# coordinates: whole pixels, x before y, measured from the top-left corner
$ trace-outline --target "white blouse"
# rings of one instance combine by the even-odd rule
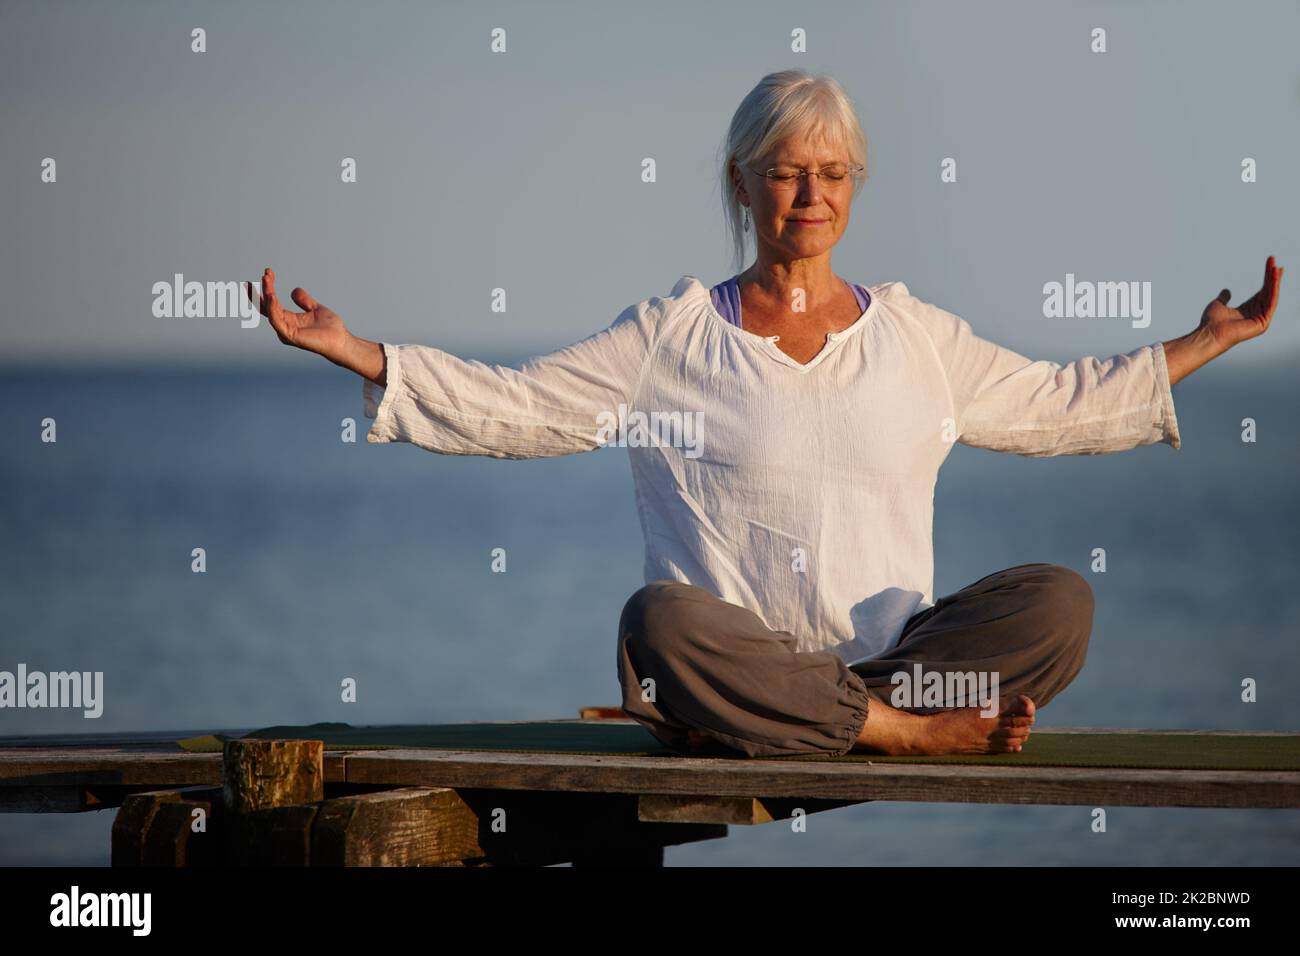
[[[591,451],[606,443],[627,445],[645,546],[644,580],[673,579],[693,584],[755,612],[772,629],[792,633],[799,651],[833,649],[849,663],[880,655],[895,645],[909,616],[933,604],[933,487],[953,442],[1029,456],[1111,453],[1157,442],[1181,446],[1163,347],[1157,343],[1103,360],[1088,356],[1065,365],[1031,360],[976,336],[965,319],[913,297],[901,281],[869,287],[870,305],[853,325],[829,336],[819,355],[802,365],[765,338],[731,325],[713,307],[709,288],[688,274],[664,297],[653,297],[626,308],[610,326],[581,341],[512,368],[463,359],[431,346],[386,344],[387,388],[363,382],[369,443],[404,441],[441,454],[531,458]]]

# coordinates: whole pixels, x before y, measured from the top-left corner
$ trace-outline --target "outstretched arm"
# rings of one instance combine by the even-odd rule
[[[512,458],[538,458],[589,451],[600,447],[610,417],[617,418],[619,403],[631,404],[652,346],[657,308],[653,299],[627,308],[610,326],[570,346],[527,360],[518,368],[462,359],[435,347],[372,342],[350,334],[336,315],[299,288],[291,296],[306,312],[294,313],[281,309],[274,295],[274,275],[269,268],[263,278],[262,311],[282,341],[312,351],[364,377],[364,413],[375,420],[367,438],[371,443],[408,442],[437,453]]]
[[[385,358],[381,345],[353,336],[336,313],[317,302],[302,288],[294,288],[290,298],[306,311],[298,313],[283,309],[276,296],[274,271],[267,267],[262,275],[260,299],[255,299],[250,286],[248,290],[250,301],[258,301],[260,311],[268,320],[281,342],[321,355],[334,363],[357,373],[381,386],[385,385]]]
[[[1263,289],[1238,309],[1227,307],[1227,289],[1207,307],[1197,330],[1181,338],[1152,344],[1104,360],[1088,356],[1063,365],[1045,360],[1035,361],[976,336],[965,319],[913,298],[911,303],[926,326],[946,371],[953,400],[957,441],[971,446],[1032,456],[1112,453],[1160,441],[1177,448],[1181,445],[1171,388],[1173,384],[1238,342],[1264,332],[1276,306],[1280,271],[1269,257]]]
[[[1262,334],[1267,330],[1277,305],[1283,268],[1276,265],[1273,256],[1268,256],[1263,285],[1256,294],[1235,309],[1226,305],[1231,296],[1227,288],[1206,307],[1197,329],[1186,335],[1163,343],[1170,382],[1175,383],[1241,342]]]

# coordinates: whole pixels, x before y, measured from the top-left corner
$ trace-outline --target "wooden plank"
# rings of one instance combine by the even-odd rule
[[[791,818],[799,809],[808,814],[853,805],[859,801],[842,801],[796,798],[725,797],[693,795],[645,794],[638,798],[638,819],[645,822],[666,822],[758,825]]]
[[[115,866],[139,866],[143,859],[143,846],[149,824],[157,810],[159,803],[165,800],[179,800],[174,790],[166,793],[157,792],[134,795],[126,800],[115,816],[111,836],[111,864]]]
[[[141,864],[147,866],[202,867],[215,866],[220,860],[218,849],[221,789],[204,787],[187,792],[180,801],[164,803],[157,808],[144,839],[141,854]],[[203,830],[195,831],[196,811],[202,811],[205,817]]]
[[[0,786],[0,812],[31,813],[72,813],[119,808],[129,795],[170,787],[166,782],[122,787],[100,784],[57,786]],[[354,785],[326,782],[325,794],[327,798],[343,796],[390,788],[383,786]]]
[[[313,866],[426,866],[445,865],[484,857],[478,838],[480,826],[478,816],[453,790],[442,788],[402,788],[394,790],[327,800],[316,815],[311,836],[311,858]]]
[[[208,815],[209,833],[220,801],[220,788],[203,786],[136,793],[128,795],[115,816],[111,836],[111,865],[117,866],[162,865],[186,865],[192,848],[197,855],[195,864],[212,864],[217,856],[206,834],[193,834],[191,827],[194,809],[200,808]],[[191,835],[198,838],[191,842]]]
[[[84,749],[83,748],[19,748],[0,750],[0,787],[29,787],[50,788],[84,786],[121,787],[144,789],[158,789],[196,785],[216,785],[222,782],[222,753],[193,753],[171,749],[142,750],[114,747]],[[346,750],[325,753],[323,766],[326,782],[343,782],[345,778],[344,761]]]
[[[665,846],[726,836],[726,826],[645,823],[636,819],[634,799],[622,795],[492,791],[456,791],[438,788],[403,788],[326,800],[320,803],[223,816],[221,834],[227,845],[226,860],[234,865],[385,866],[539,866],[572,861],[588,865],[653,865]]]
[[[119,786],[182,786],[202,784],[212,785],[221,783],[221,755],[216,753],[196,754],[183,752],[147,753],[115,748],[80,750],[73,748],[37,749],[0,750],[0,786],[65,786],[97,784]]]
[[[1295,807],[1300,805],[1300,771],[1220,771],[964,766],[750,761],[697,758],[661,758],[410,750],[326,755],[326,779],[378,786],[437,786],[634,793],[664,793],[663,780],[671,779],[675,792],[720,796],[797,796],[856,801],[883,799],[945,802],[962,801],[996,803],[1068,803],[1091,805],[1243,807]],[[34,813],[45,809],[39,795],[48,788],[54,809],[79,810],[81,801],[70,788],[123,785],[149,789],[220,782],[220,754],[177,754],[160,761],[142,760],[135,754],[99,752],[81,764],[73,753],[15,767],[0,753],[0,793],[17,786],[16,802],[0,801],[0,808]]]
[[[128,786],[117,786],[97,783],[83,784],[22,786],[7,786],[0,783],[0,812],[29,813],[73,813],[118,808],[130,795],[152,791],[177,788],[166,781]],[[351,784],[326,780],[325,795],[327,799],[393,789],[386,785]],[[341,781],[343,774],[343,759],[326,752],[325,762],[327,767],[334,766],[336,770],[326,775]]]
[[[410,786],[432,786],[642,794],[817,798],[849,802],[874,800],[1014,804],[1269,808],[1300,808],[1300,771],[1222,771],[1036,767],[820,762],[671,757],[640,757],[406,750],[350,753],[345,759],[348,782]]]
[[[1300,771],[1221,771],[1012,767],[836,762],[786,762],[692,757],[646,757],[416,750],[326,752],[323,763],[326,783],[385,787],[414,786],[765,798],[799,797],[856,802],[874,799],[964,802],[1150,806],[1300,807]],[[220,782],[221,755],[178,752],[147,752],[111,747],[86,751],[73,748],[20,748],[0,750],[0,809],[24,812],[86,809],[87,793],[123,794],[132,789],[154,789]],[[1076,728],[1075,732],[1100,732],[1093,728]]]
[[[734,759],[638,757],[406,750],[326,755],[326,780],[383,786],[439,786],[514,789],[587,789],[593,792],[662,793],[661,778],[673,780],[671,791],[716,796],[798,796],[857,801],[879,799],[953,802],[953,780],[966,787],[959,802],[1020,803],[1071,803],[1086,805],[1250,807],[1294,807],[1300,805],[1300,771],[1219,771],[966,766],[750,761]],[[42,810],[39,792],[51,787],[51,802],[66,810],[79,808],[68,787],[123,786],[151,789],[220,782],[220,754],[177,754],[145,758],[129,752],[100,752],[88,754],[44,752],[15,764],[10,753],[0,753],[0,787],[18,787],[18,801],[0,808],[30,812]]]

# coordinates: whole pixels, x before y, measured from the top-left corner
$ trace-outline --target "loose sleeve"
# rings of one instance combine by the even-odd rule
[[[541,458],[589,451],[601,446],[602,423],[618,413],[619,403],[630,404],[651,350],[660,300],[652,299],[627,308],[608,327],[572,345],[523,362],[518,368],[462,359],[432,346],[382,344],[387,362],[385,388],[363,379],[363,412],[374,421],[366,438],[369,443],[407,442],[435,453],[517,459]]]
[[[976,336],[965,319],[910,296],[913,307],[924,323],[947,375],[954,408],[957,440],[966,445],[1034,457],[1112,453],[1159,442],[1177,449],[1181,443],[1163,347],[1159,342],[1105,359],[1085,357],[1063,365],[1051,361],[1030,359]]]

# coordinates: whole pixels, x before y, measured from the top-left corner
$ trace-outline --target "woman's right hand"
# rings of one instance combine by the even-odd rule
[[[337,314],[317,302],[302,288],[295,288],[291,294],[293,301],[306,311],[300,313],[285,310],[276,298],[274,272],[269,267],[264,270],[261,281],[260,311],[269,321],[281,342],[319,354],[335,362],[346,353],[350,334]]]
[[[274,272],[269,267],[264,270],[259,310],[269,321],[281,342],[321,355],[334,363],[358,373],[382,385],[386,384],[386,363],[382,346],[353,336],[336,313],[319,303],[302,288],[295,288],[290,296],[305,312],[285,311],[276,297]]]

